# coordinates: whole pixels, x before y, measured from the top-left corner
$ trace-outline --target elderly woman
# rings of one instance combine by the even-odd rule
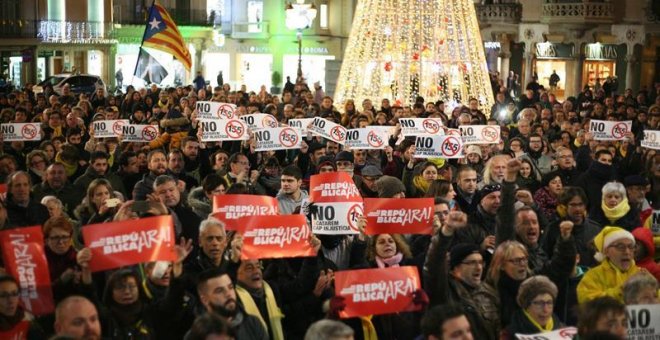
[[[580,304],[601,296],[609,296],[615,298],[620,301],[623,301],[622,288],[625,281],[639,270],[634,260],[635,242],[634,236],[629,232],[624,229],[617,227],[605,227],[594,239],[594,243],[597,249],[595,257],[601,264],[589,270],[584,276],[577,288],[578,300]]]
[[[623,297],[625,305],[648,304],[656,304],[660,303],[658,296],[658,290],[659,286],[658,282],[654,276],[647,272],[642,271],[633,275],[624,283],[623,290]]]
[[[640,214],[636,208],[631,206],[628,201],[626,190],[622,183],[616,182],[609,182],[602,187],[602,196],[601,209],[597,209],[594,216],[590,216],[594,221],[604,226],[608,225],[619,226],[630,232],[641,225]]]
[[[563,189],[563,184],[559,172],[553,171],[543,176],[542,187],[534,193],[534,201],[536,201],[541,211],[549,222],[551,223],[559,219],[557,211],[558,201]]]
[[[411,158],[407,165],[404,167],[402,181],[407,188],[406,197],[412,197],[410,198],[423,197],[427,193],[432,182],[438,178],[438,167],[433,163],[428,161],[414,167],[414,160]]]
[[[46,339],[45,334],[35,321],[33,316],[23,308],[19,302],[20,290],[18,282],[15,278],[4,274],[0,276],[0,338],[5,339],[24,339],[29,340]]]
[[[516,334],[530,335],[550,332],[563,326],[561,322],[553,312],[553,307],[557,298],[558,290],[554,283],[544,276],[534,276],[525,280],[520,286],[516,300],[521,309],[517,310],[513,315],[510,323],[502,333],[500,339],[517,339]]]

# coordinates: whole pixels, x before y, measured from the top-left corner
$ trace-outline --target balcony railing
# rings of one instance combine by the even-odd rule
[[[31,20],[15,20],[0,20],[0,35],[4,38],[36,38],[43,42],[102,42],[111,36],[112,27],[111,23],[101,22],[67,21],[57,21],[41,20],[37,21]]]
[[[188,9],[184,10],[180,9],[167,9],[168,12],[177,26],[212,26],[219,21],[215,13],[207,14],[206,10]],[[146,10],[137,12],[123,9],[125,8],[119,6],[115,7],[114,20],[113,20],[115,24],[133,25],[145,25],[148,17],[148,13]]]
[[[26,20],[22,20],[18,19],[14,20],[2,19],[4,20],[0,20],[0,37],[7,38],[36,38],[37,26],[37,21]]]
[[[232,28],[231,37],[234,39],[268,39],[269,35],[268,26],[269,28],[268,22],[235,22],[232,24]]]
[[[563,2],[559,3],[548,3],[542,5],[541,21],[545,23],[567,23],[590,24],[594,23],[599,24],[613,23],[614,19],[613,6],[611,3],[599,2]]]
[[[510,4],[479,4],[474,6],[480,23],[511,23],[516,24],[520,22],[522,13],[522,4],[512,3]]]

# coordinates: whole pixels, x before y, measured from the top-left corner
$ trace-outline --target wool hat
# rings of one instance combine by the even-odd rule
[[[361,171],[361,175],[364,176],[374,177],[378,177],[383,175],[382,171],[377,167],[373,165],[366,165]]]
[[[501,185],[499,184],[488,184],[490,185],[486,185],[480,190],[479,191],[479,197],[482,198],[483,198],[491,193],[499,191],[501,191]]]
[[[376,188],[378,192],[378,198],[391,198],[397,194],[402,192],[406,193],[406,189],[404,185],[398,178],[390,176],[383,176],[376,181]]]
[[[327,165],[330,166],[336,171],[335,163],[334,162],[334,158],[331,156],[324,156],[319,159],[319,160],[317,168],[317,172],[318,170],[319,172],[322,167]]]
[[[482,157],[482,154],[481,149],[479,146],[475,145],[471,145],[467,147],[466,150],[465,154],[466,156],[470,154],[475,153],[480,157]]]
[[[540,275],[536,275],[525,280],[520,286],[516,300],[521,307],[525,308],[529,307],[534,299],[538,296],[544,294],[552,295],[553,301],[557,299],[558,290],[556,286],[548,277]]]
[[[637,174],[636,175],[632,175],[625,177],[623,183],[626,187],[633,186],[647,186],[649,183],[648,179],[644,176]]]
[[[342,161],[348,161],[352,163],[354,162],[354,157],[352,153],[348,151],[340,151],[335,157],[335,162]]]
[[[604,253],[607,248],[612,244],[617,241],[623,239],[628,239],[634,243],[635,241],[634,237],[631,233],[624,229],[619,227],[610,226],[606,226],[595,236],[594,241],[597,251],[594,257],[598,262],[602,262],[606,257]]]
[[[460,264],[466,258],[471,255],[476,253],[480,253],[480,249],[478,245],[470,243],[460,243],[453,247],[450,252],[450,270],[453,269]]]

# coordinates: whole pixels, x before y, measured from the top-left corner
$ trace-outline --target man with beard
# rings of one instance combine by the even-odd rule
[[[148,168],[149,172],[143,176],[143,179],[136,183],[133,192],[133,200],[146,200],[148,194],[153,193],[153,184],[156,178],[167,173],[167,160],[165,152],[159,149],[148,152],[147,159]]]
[[[466,165],[459,168],[456,181],[454,187],[456,192],[455,201],[462,212],[470,214],[477,210],[478,203],[479,203],[477,195],[477,186],[478,180],[477,171],[471,167]]]
[[[67,213],[72,216],[73,212],[77,205],[81,202],[84,195],[84,191],[79,191],[75,190],[74,186],[68,182],[64,165],[61,163],[57,162],[50,165],[46,170],[46,175],[43,182],[35,185],[32,188],[33,196],[36,201],[41,201],[42,198],[46,196],[56,196],[62,202]]]
[[[57,306],[55,312],[55,321],[54,326],[57,337],[73,338],[83,340],[97,340],[101,339],[101,327],[98,313],[94,304],[84,297],[80,296],[70,296],[60,302]]]
[[[85,192],[93,180],[101,178],[108,180],[111,184],[114,191],[118,191],[125,195],[125,189],[122,180],[115,174],[110,171],[108,161],[110,157],[108,154],[102,151],[96,151],[91,154],[90,158],[89,165],[84,174],[75,180],[74,184],[80,192]]]
[[[197,290],[200,300],[200,302],[208,313],[215,313],[224,318],[229,322],[230,326],[235,332],[238,339],[269,340],[269,336],[260,320],[256,317],[246,313],[242,305],[238,302],[236,292],[231,279],[227,273],[220,270],[209,270],[200,274],[197,286]]]
[[[168,155],[168,172],[179,180],[183,181],[186,185],[186,190],[194,188],[199,186],[199,182],[193,177],[188,174],[185,170],[185,159],[184,155],[182,151],[178,149],[171,149]]]
[[[534,167],[535,174],[539,177],[541,177],[548,173],[552,170],[552,158],[548,156],[543,154],[543,141],[541,136],[535,133],[533,133],[529,136],[527,152],[522,157],[526,158],[530,160]]]
[[[560,211],[561,219],[549,225],[546,229],[542,239],[541,244],[548,256],[553,256],[558,235],[560,230],[560,226],[563,221],[571,221],[574,225],[572,232],[580,259],[580,265],[591,267],[598,264],[593,257],[594,253],[593,247],[588,246],[601,229],[601,226],[587,217],[587,197],[584,191],[578,187],[565,187],[559,198],[559,205],[557,210]]]

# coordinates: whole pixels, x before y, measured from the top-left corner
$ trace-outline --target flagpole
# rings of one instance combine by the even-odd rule
[[[156,0],[153,0],[152,5],[150,8],[147,18],[146,17],[147,22],[145,23],[145,27],[142,40],[139,48],[138,55],[135,66],[134,71],[132,74],[133,78],[134,77],[137,70],[140,61],[141,49],[142,51],[144,41],[148,31],[149,25],[148,19],[152,16],[152,12],[155,10],[155,6]]]

